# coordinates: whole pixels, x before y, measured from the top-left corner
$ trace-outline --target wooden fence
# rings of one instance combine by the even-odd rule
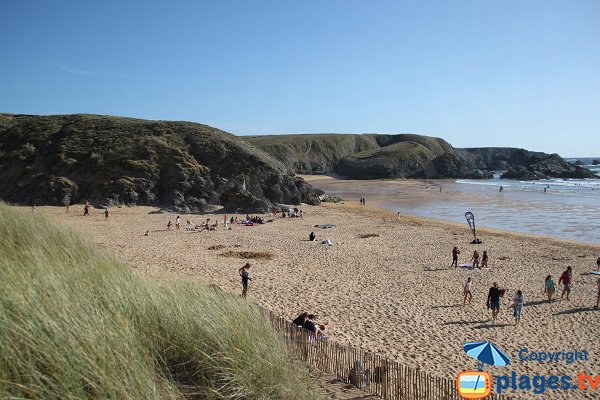
[[[386,400],[461,400],[456,387],[456,380],[438,377],[388,359],[380,355],[336,343],[294,325],[290,322],[268,310],[263,310],[274,328],[283,334],[289,350],[294,356],[325,373],[334,376],[340,381],[351,384],[365,392],[376,395]],[[487,399],[496,400],[510,400],[510,397],[493,394]]]

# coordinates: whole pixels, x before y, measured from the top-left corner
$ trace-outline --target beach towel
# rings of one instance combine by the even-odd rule
[[[320,225],[315,225],[315,227],[318,227],[324,229],[328,229],[333,228],[337,225],[331,224],[322,224]]]
[[[472,263],[463,263],[465,264],[461,264],[458,266],[464,268],[468,269],[472,269],[474,268]]]

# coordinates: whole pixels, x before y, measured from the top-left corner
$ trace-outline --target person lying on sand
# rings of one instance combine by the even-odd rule
[[[316,237],[315,233],[313,232],[312,231],[309,235],[309,241],[315,241]]]
[[[292,321],[292,324],[296,326],[303,327],[304,323],[306,320],[308,316],[308,312],[304,312],[302,313]]]

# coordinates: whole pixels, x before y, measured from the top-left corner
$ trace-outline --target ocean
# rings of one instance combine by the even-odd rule
[[[329,193],[350,200],[363,196],[367,198],[368,204],[378,205],[390,210],[404,214],[455,222],[467,224],[464,215],[469,211],[475,215],[476,227],[487,227],[542,236],[565,239],[592,244],[600,244],[600,179],[551,179],[535,181],[524,181],[499,179],[499,171],[493,179],[481,180],[472,180],[466,179],[437,181],[433,180],[425,181],[387,180],[368,181],[346,180],[319,180],[311,183]],[[592,159],[581,159],[591,169],[600,174],[600,166],[591,166]]]

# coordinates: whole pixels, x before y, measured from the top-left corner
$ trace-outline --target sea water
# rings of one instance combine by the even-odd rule
[[[464,214],[469,211],[475,215],[476,227],[487,227],[549,237],[559,238],[600,245],[600,179],[552,179],[532,181],[524,181],[501,179],[498,171],[493,179],[479,180],[460,179],[455,181],[424,181],[418,185],[407,185],[397,184],[393,181],[350,181],[336,180],[334,184],[323,184],[315,182],[315,186],[323,189],[328,193],[341,196],[350,199],[361,193],[366,197],[370,204],[379,205],[396,212],[435,219],[463,223],[468,230]],[[591,170],[596,169],[600,174],[600,166],[591,166],[591,160],[584,159]]]

